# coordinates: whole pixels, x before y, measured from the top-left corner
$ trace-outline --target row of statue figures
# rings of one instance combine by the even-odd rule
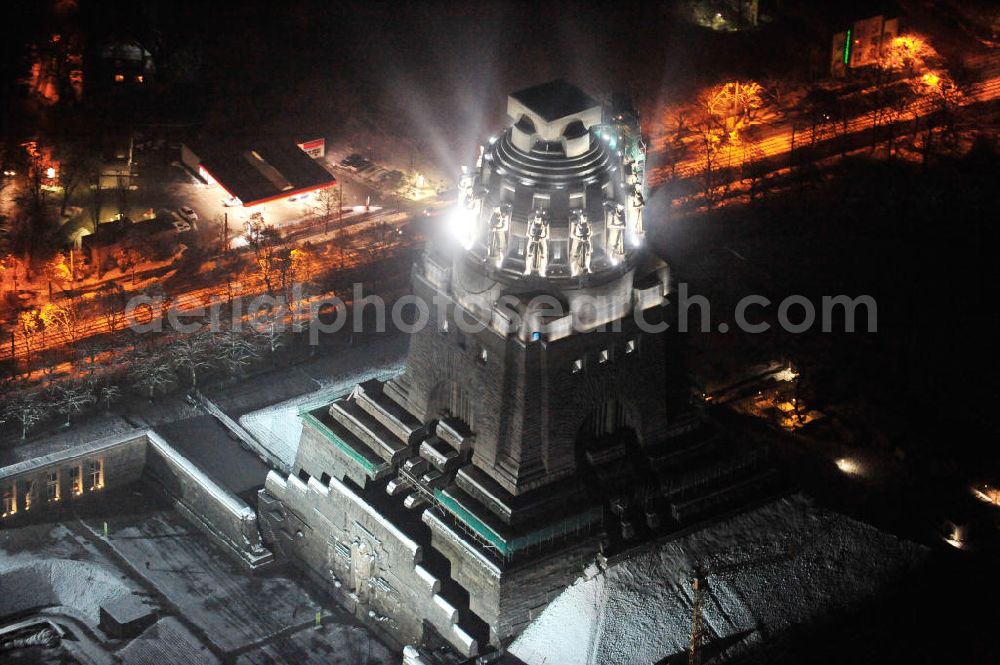
[[[634,207],[635,214],[628,220],[626,205],[607,200],[604,205],[604,249],[613,266],[624,259],[626,251],[626,230],[631,227],[637,242],[644,234],[640,207]],[[585,210],[575,209],[569,212],[569,266],[573,276],[590,273],[595,241],[593,228]],[[551,222],[546,209],[535,209],[529,219],[526,234],[524,274],[545,276],[549,260],[548,242]],[[489,221],[485,260],[492,260],[499,269],[507,253],[511,220],[511,203],[504,202],[494,208]]]
[[[604,201],[604,248],[611,264],[615,265],[624,259],[626,251],[626,230],[631,229],[634,242],[639,243],[644,236],[642,209],[644,204],[638,167],[633,160],[627,159],[623,162],[628,205],[609,200]],[[548,237],[551,222],[548,210],[540,208],[534,210],[527,226],[524,275],[546,276],[549,259]],[[593,229],[585,211],[573,208],[569,214],[569,266],[573,276],[590,273],[595,241]],[[511,202],[502,202],[493,209],[488,222],[485,261],[492,261],[500,269],[507,253],[512,217]],[[466,173],[460,182],[460,187],[465,193],[463,202],[466,209],[477,212],[487,192],[477,184],[474,176]]]

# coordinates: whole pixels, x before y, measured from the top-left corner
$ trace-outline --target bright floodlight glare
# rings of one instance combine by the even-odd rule
[[[51,167],[47,168],[46,173],[47,178],[51,179],[55,178],[56,172],[55,168]]]
[[[1000,505],[1000,489],[986,485],[981,485],[981,486],[973,488],[973,493],[979,500],[996,505]]]
[[[841,472],[851,475],[858,475],[861,471],[861,467],[856,460],[848,458],[840,458],[835,461],[836,465]]]
[[[789,382],[794,381],[798,375],[793,369],[789,367],[781,370],[773,375],[774,379],[778,381]]]
[[[951,525],[951,528],[948,534],[943,537],[944,541],[956,549],[965,549],[965,535],[962,528],[957,525]]]
[[[452,235],[461,245],[466,250],[471,249],[474,241],[474,226],[476,218],[476,214],[474,209],[468,208],[461,204],[457,204],[448,217],[448,226]]]

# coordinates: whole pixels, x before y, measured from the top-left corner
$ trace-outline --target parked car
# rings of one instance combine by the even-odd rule
[[[183,233],[191,230],[192,228],[190,224],[186,220],[176,219],[172,223],[178,233]]]
[[[189,222],[192,226],[196,225],[198,220],[198,216],[194,210],[189,206],[183,206],[178,209],[178,212],[182,218]]]

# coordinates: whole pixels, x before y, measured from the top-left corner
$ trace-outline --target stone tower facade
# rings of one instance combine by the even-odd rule
[[[604,549],[618,547],[635,537],[637,520],[647,536],[667,527],[672,497],[702,476],[679,466],[679,447],[708,450],[692,436],[699,423],[673,388],[683,374],[671,361],[662,333],[669,285],[667,266],[644,251],[642,176],[645,156],[637,125],[562,80],[513,93],[506,104],[512,124],[482,147],[475,167],[463,170],[459,200],[444,237],[432,240],[413,272],[413,294],[427,305],[427,323],[411,336],[405,371],[387,382],[368,381],[328,406],[302,413],[303,429],[294,468],[287,478],[273,471],[259,497],[265,540],[344,600],[349,606],[398,642],[420,642],[432,630],[465,655],[509,641]]]

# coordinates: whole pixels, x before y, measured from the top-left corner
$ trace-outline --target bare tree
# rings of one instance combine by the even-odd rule
[[[71,423],[71,418],[96,402],[96,398],[91,390],[84,386],[75,384],[57,386],[53,392],[52,404],[56,411],[65,416],[64,427],[69,427]]]
[[[195,231],[199,246],[207,248],[212,248],[213,253],[217,255],[222,255],[228,252],[231,243],[228,213],[221,213],[216,215],[212,218],[211,223],[205,224],[200,224]]]
[[[887,156],[890,160],[895,156],[896,142],[901,126],[901,122],[906,112],[910,108],[916,98],[912,88],[907,85],[896,85],[886,90],[882,98],[883,110],[883,119],[885,124]]]
[[[201,371],[211,366],[212,362],[211,345],[211,339],[208,333],[203,332],[184,336],[179,338],[169,347],[168,352],[171,364],[175,369],[183,371],[189,375],[191,388],[196,390],[198,376]]]
[[[45,265],[45,273],[50,282],[50,292],[51,290],[51,282],[56,282],[61,288],[65,288],[65,284],[73,281],[73,274],[72,267],[67,260],[66,255],[61,252],[57,252]]]
[[[275,276],[280,272],[282,266],[286,261],[288,252],[281,247],[281,239],[278,231],[264,222],[262,213],[253,213],[248,224],[248,243],[254,253],[255,260],[265,285],[266,291],[272,295],[274,291],[273,284]]]
[[[117,402],[121,395],[121,390],[118,385],[110,384],[99,388],[97,396],[100,402],[104,404],[106,410],[110,411],[113,403]]]
[[[46,414],[46,408],[38,393],[22,390],[16,392],[13,398],[9,400],[4,411],[4,419],[16,421],[21,425],[22,439],[26,439],[28,431],[44,418]]]
[[[303,284],[307,283],[312,279],[313,275],[314,248],[308,241],[302,245],[292,250],[289,255],[290,262],[289,269],[289,276],[292,282]]]
[[[169,358],[161,354],[149,353],[137,355],[129,365],[129,372],[133,385],[148,394],[149,402],[153,401],[156,391],[170,384],[175,378],[172,365]]]
[[[873,131],[873,151],[882,139],[882,133],[877,130],[886,125],[886,140],[888,156],[892,158],[897,130],[896,124],[907,108],[913,103],[920,91],[920,79],[914,78],[923,73],[938,78],[929,69],[940,64],[940,57],[928,43],[918,35],[908,34],[894,39],[882,47],[875,67],[871,69],[871,82],[873,90],[868,96],[867,105]]]
[[[38,316],[44,327],[47,336],[58,336],[68,344],[72,344],[77,341],[79,320],[76,302],[70,300],[60,302],[46,302],[39,311]]]
[[[707,90],[700,96],[699,101],[709,115],[718,120],[735,142],[743,129],[759,122],[762,112],[767,106],[767,94],[761,85],[754,81],[741,82],[737,80],[725,83]]]
[[[832,90],[820,87],[813,87],[808,92],[803,100],[803,106],[811,126],[811,145],[815,146],[816,143],[826,138],[828,134],[835,135],[837,126],[844,114],[843,104],[838,94]]]
[[[766,174],[767,169],[763,162],[766,154],[761,150],[755,128],[751,128],[745,134],[740,144],[741,154],[741,174],[742,180],[748,187],[749,200],[751,204],[755,202],[760,191],[759,184]]]
[[[364,227],[358,234],[362,242],[361,251],[361,256],[368,275],[371,279],[373,289],[377,290],[385,267],[384,263],[396,245],[399,235],[396,227],[386,222],[378,222]]]
[[[57,362],[45,362],[40,367],[43,377],[44,384],[46,389],[51,389],[55,384],[61,373]]]
[[[324,226],[324,233],[329,233],[331,222],[337,217],[340,207],[340,199],[339,186],[335,187],[327,187],[319,191],[316,196],[318,205],[316,207],[317,213]]]
[[[100,314],[104,321],[108,331],[113,333],[123,324],[125,317],[125,310],[127,302],[126,293],[123,287],[114,280],[108,280],[101,285],[97,292],[97,304]]]
[[[691,132],[688,123],[687,111],[681,110],[669,115],[665,120],[661,163],[667,171],[667,180],[672,181],[676,178],[677,167],[686,155],[686,148],[684,140]]]
[[[293,262],[293,249],[288,247],[279,247],[273,252],[272,263],[273,268],[279,279],[279,287],[281,291],[287,294],[293,283],[293,274],[292,270]]]
[[[283,318],[284,312],[283,308],[272,308],[271,310],[259,312],[252,326],[255,333],[255,341],[262,349],[273,355],[278,349],[285,346],[285,337],[286,327]]]
[[[30,208],[33,213],[41,210],[44,206],[44,191],[43,187],[49,164],[46,160],[43,152],[39,147],[37,141],[29,141],[21,145],[24,149],[26,160],[26,186],[21,195],[21,202],[22,206]]]
[[[703,190],[706,207],[712,207],[716,182],[716,172],[718,168],[719,154],[724,133],[722,127],[709,115],[694,123],[692,128],[697,138],[700,155],[703,160],[702,176],[703,180]]]
[[[953,81],[937,76],[925,76],[921,82],[934,103],[933,111],[924,116],[920,150],[923,164],[927,164],[932,153],[942,148],[952,148],[958,143],[958,134],[956,130],[957,111],[963,100],[963,94]]]
[[[234,375],[241,374],[259,355],[253,344],[241,330],[232,327],[213,336],[213,343],[216,356],[221,362],[226,371]]]
[[[123,275],[129,272],[131,273],[131,283],[135,284],[136,272],[137,267],[147,258],[144,252],[134,243],[128,242],[116,251],[114,256],[116,263]]]
[[[73,346],[77,352],[78,357],[82,363],[84,372],[89,380],[94,380],[97,368],[101,365],[100,358],[102,354],[109,350],[108,346],[92,338],[85,338]]]
[[[44,328],[37,309],[27,309],[20,312],[18,318],[18,328],[25,346],[26,366],[26,372],[30,374],[31,370],[32,355],[38,336]]]
[[[69,201],[79,186],[89,179],[91,173],[95,167],[92,153],[89,147],[80,142],[69,142],[60,151],[61,162],[58,177],[62,190],[60,211],[61,215],[65,215]]]

